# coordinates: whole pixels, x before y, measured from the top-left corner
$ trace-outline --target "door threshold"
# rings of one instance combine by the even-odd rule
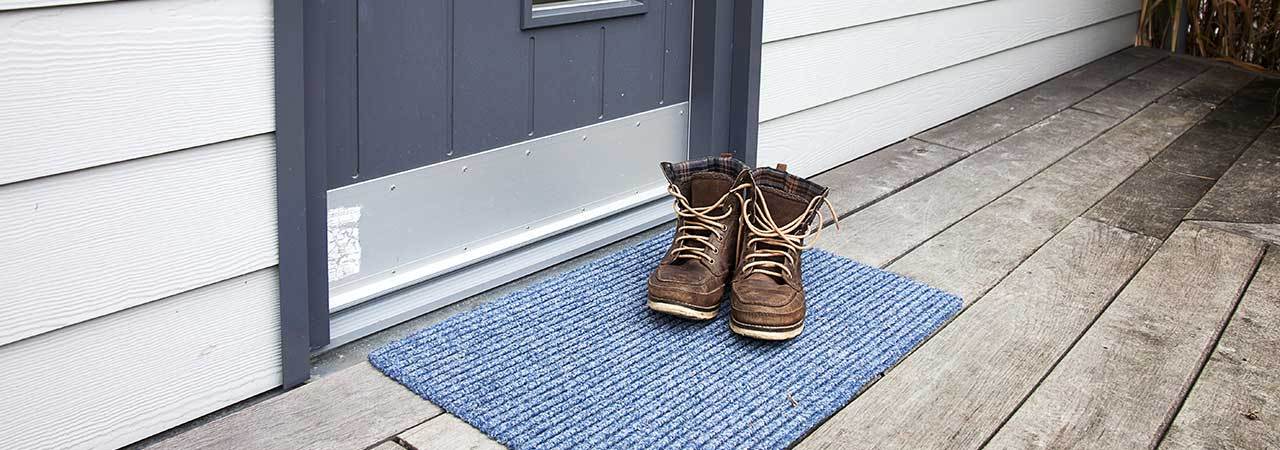
[[[333,313],[330,318],[331,339],[328,345],[313,351],[313,355],[323,353],[382,330],[478,294],[559,263],[673,220],[674,215],[669,198],[664,196],[644,203],[632,209],[468,266]]]

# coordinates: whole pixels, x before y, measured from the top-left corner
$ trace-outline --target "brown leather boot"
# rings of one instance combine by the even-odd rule
[[[818,232],[821,226],[812,227],[815,218],[820,217],[819,207],[826,202],[827,188],[785,172],[785,165],[780,164],[779,169],[765,168],[754,169],[743,176],[753,186],[743,192],[744,204],[738,266],[731,288],[731,330],[739,335],[766,340],[787,340],[802,333],[806,313],[804,287],[802,283],[800,254],[805,247],[805,240]]]
[[[663,163],[662,168],[670,184],[669,191],[675,199],[677,226],[672,245],[648,280],[648,306],[653,310],[689,319],[704,320],[715,318],[722,301],[725,288],[734,271],[740,216],[740,202],[736,192],[746,189],[745,185],[735,190],[737,178],[748,169],[744,163],[732,158],[731,153],[720,156],[677,163]]]

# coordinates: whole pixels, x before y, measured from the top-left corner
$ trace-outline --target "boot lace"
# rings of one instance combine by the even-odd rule
[[[823,216],[821,206],[826,206],[832,220],[837,217],[832,205],[826,196],[816,197],[810,201],[803,213],[790,222],[780,225],[776,223],[766,204],[762,201],[764,195],[753,185],[753,195],[739,197],[743,208],[742,222],[746,229],[748,238],[743,244],[745,249],[749,251],[744,254],[740,268],[744,276],[759,273],[778,278],[789,278],[799,254],[813,245],[820,236],[826,220]],[[818,225],[811,228],[805,219],[816,212],[818,216]],[[835,221],[835,226],[839,230],[839,223]]]
[[[728,199],[738,197],[736,193],[751,186],[746,182],[732,189],[713,204],[705,207],[694,207],[687,197],[683,195],[675,185],[668,185],[668,191],[675,200],[674,209],[681,224],[677,229],[673,244],[672,254],[675,260],[700,260],[710,265],[715,263],[715,257],[708,252],[712,244],[711,238],[723,239],[728,227],[721,222],[732,214],[731,208],[724,207]],[[717,214],[720,209],[724,211]]]

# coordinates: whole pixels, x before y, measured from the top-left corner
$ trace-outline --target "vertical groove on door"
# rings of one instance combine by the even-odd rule
[[[529,58],[528,75],[530,88],[528,91],[528,125],[527,132],[528,136],[534,136],[535,132],[535,109],[536,77],[536,37],[531,35],[529,38]]]
[[[606,88],[606,64],[607,58],[606,54],[607,50],[607,30],[605,26],[601,26],[600,29],[601,34],[600,41],[600,85],[599,108],[599,114],[598,119],[603,120],[605,116]]]
[[[355,81],[353,88],[356,92],[356,118],[355,123],[351,129],[356,138],[356,146],[350,151],[356,154],[356,159],[351,168],[351,179],[353,183],[360,179],[360,147],[363,147],[360,140],[360,36],[361,29],[360,23],[364,21],[366,4],[364,0],[356,2],[356,14],[351,14],[351,19],[356,21],[356,34],[355,38],[356,44],[356,69],[351,76]]]
[[[658,100],[657,104],[664,105],[666,84],[666,56],[669,52],[668,43],[668,37],[669,33],[668,26],[668,12],[670,1],[663,1],[664,7],[662,8],[661,21],[661,48],[660,67],[658,79],[659,84],[658,93]]]
[[[447,0],[365,0],[361,2],[358,35],[359,157],[357,169],[361,180],[367,180],[430,164],[445,159],[448,131],[447,91],[448,69],[443,63],[450,53],[444,33],[447,28]],[[518,122],[524,114],[517,109],[518,132],[523,136],[523,125]]]
[[[455,98],[455,67],[454,63],[455,53],[455,6],[456,0],[445,0],[445,6],[446,28],[445,32],[446,46],[448,53],[446,65],[446,97],[447,131],[445,155],[447,159],[455,154],[454,132],[455,110],[454,106]]]
[[[691,21],[692,7],[690,1],[667,1],[663,7],[667,20],[665,38],[665,45],[661,52],[664,71],[661,75],[663,79],[663,100],[665,104],[674,104],[689,100],[690,65],[691,37],[692,25]]]
[[[334,188],[350,184],[357,178],[356,167],[358,140],[356,122],[358,114],[357,79],[356,81],[358,44],[356,40],[358,21],[358,0],[322,0],[307,4],[308,52],[306,64],[308,68],[308,130],[307,146],[324,157],[326,188]]]

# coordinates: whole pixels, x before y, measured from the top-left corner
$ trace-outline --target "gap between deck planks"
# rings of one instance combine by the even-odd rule
[[[1271,245],[1204,369],[1198,378],[1160,446],[1171,449],[1216,448],[1280,448],[1280,363],[1275,353],[1280,345],[1280,285],[1280,248]]]
[[[1188,223],[1182,224],[988,443],[990,448],[1150,448],[1157,444],[1202,366],[1219,333],[1256,268],[1263,251],[1262,242]]]

